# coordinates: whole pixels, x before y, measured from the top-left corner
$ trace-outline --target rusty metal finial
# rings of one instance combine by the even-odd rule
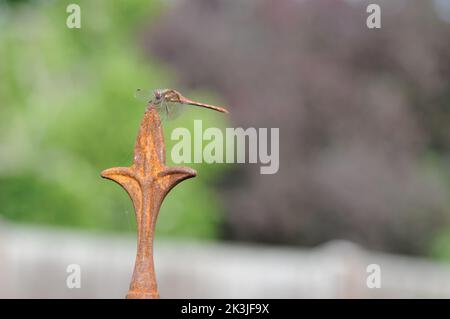
[[[135,146],[133,164],[129,167],[116,167],[104,170],[100,175],[104,178],[109,179],[121,185],[128,193],[133,203],[135,211],[138,231],[137,242],[137,252],[134,270],[128,293],[126,298],[150,299],[159,298],[154,268],[153,253],[153,243],[155,226],[160,207],[165,197],[172,188],[182,181],[196,176],[196,171],[188,167],[166,167],[165,162],[165,147],[162,126],[155,102],[150,102],[141,123]],[[187,102],[205,108],[203,104],[187,99],[178,103]]]

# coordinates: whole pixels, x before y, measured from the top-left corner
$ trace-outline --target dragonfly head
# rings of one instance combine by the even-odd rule
[[[155,100],[155,104],[159,104],[163,99],[163,94],[161,90],[155,90],[154,92]]]

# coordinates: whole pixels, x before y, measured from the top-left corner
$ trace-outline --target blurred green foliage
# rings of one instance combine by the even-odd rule
[[[150,61],[141,54],[138,43],[138,32],[157,19],[163,7],[156,1],[97,1],[77,1],[81,8],[81,29],[66,28],[66,7],[72,1],[20,1],[14,4],[0,3],[0,215],[15,221],[111,230],[129,230],[135,228],[133,208],[127,194],[116,184],[101,179],[99,174],[104,169],[115,166],[126,166],[131,164],[135,139],[145,106],[132,96],[136,88],[176,87],[173,72],[156,61]],[[225,172],[227,166],[199,164],[190,166],[198,170],[198,177],[185,182],[171,192],[164,203],[159,217],[157,231],[161,234],[174,236],[215,237],[221,218],[221,205],[212,186],[215,179]],[[213,112],[192,110],[175,122],[168,123],[165,129],[168,154],[171,146],[168,135],[174,126],[192,127],[194,118],[204,119],[204,126],[225,127],[224,117]],[[190,97],[217,103],[213,97],[184,91]]]
[[[435,238],[431,251],[431,255],[430,257],[450,263],[450,231],[447,231],[442,233]]]

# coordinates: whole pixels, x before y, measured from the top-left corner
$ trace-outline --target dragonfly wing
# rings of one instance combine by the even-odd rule
[[[169,120],[173,120],[180,116],[184,108],[182,104],[174,102],[172,102],[164,101],[162,107],[164,110],[166,114],[166,119]]]
[[[137,89],[135,92],[135,98],[136,98],[141,101],[148,103],[152,99],[154,95],[153,90],[147,89]]]
[[[165,105],[164,106],[164,101],[160,102],[162,103],[156,104],[154,106],[158,113],[160,117],[161,121],[167,121],[168,119],[167,111]]]

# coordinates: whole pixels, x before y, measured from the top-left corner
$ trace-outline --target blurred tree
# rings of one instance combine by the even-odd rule
[[[338,0],[296,1],[253,0],[236,3],[223,0],[198,0],[185,3],[167,13],[157,26],[153,25],[145,43],[148,51],[161,57],[184,75],[184,83],[192,87],[202,86],[220,91],[229,102],[235,126],[280,127],[280,171],[274,176],[261,176],[257,167],[243,166],[227,179],[228,192],[225,237],[234,239],[280,243],[315,245],[334,238],[349,239],[373,248],[406,253],[426,253],[435,236],[449,227],[449,206],[448,162],[450,151],[450,25],[438,19],[430,1],[379,1],[382,8],[382,29],[368,30],[366,24],[368,1],[354,2]]]
[[[0,130],[0,215],[18,221],[74,226],[97,229],[128,230],[135,227],[132,205],[126,194],[118,186],[101,179],[99,173],[107,167],[131,164],[135,137],[146,105],[132,97],[137,87],[159,88],[173,86],[173,73],[154,61],[145,61],[136,46],[136,35],[145,21],[156,20],[162,9],[157,1],[106,1],[77,1],[81,8],[82,29],[70,29],[66,27],[66,7],[72,1],[33,1],[11,5],[0,2]],[[216,237],[221,210],[216,194],[210,186],[213,175],[222,173],[224,169],[213,165],[195,165],[200,173],[198,177],[177,188],[169,195],[162,208],[157,230],[163,234],[202,237]],[[210,112],[201,112],[201,118],[205,119],[205,125],[225,127],[224,119]],[[193,118],[200,117],[200,113],[188,112],[187,116],[167,126],[167,130],[174,126],[191,126]]]

